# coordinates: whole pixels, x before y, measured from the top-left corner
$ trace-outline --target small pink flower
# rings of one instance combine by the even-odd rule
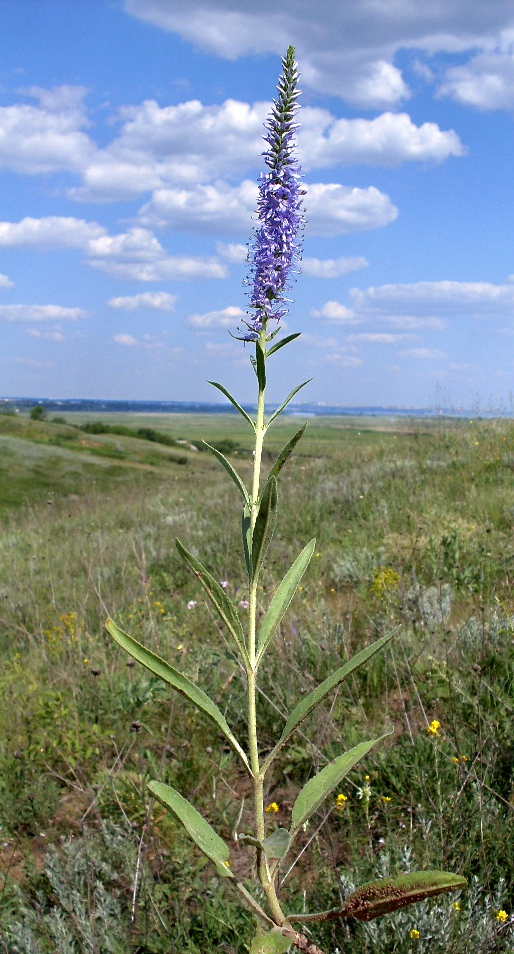
[[[227,580],[223,580],[220,584],[221,586],[224,590],[228,589],[229,585],[229,583]]]
[[[195,608],[197,604],[197,601],[193,600],[190,600],[187,605],[188,610],[191,610]]]
[[[239,604],[239,606],[243,609],[248,609],[249,607],[249,601],[246,599],[242,599]]]

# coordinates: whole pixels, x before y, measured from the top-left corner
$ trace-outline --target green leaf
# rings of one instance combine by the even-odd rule
[[[257,377],[260,393],[264,392],[266,385],[265,355],[262,347],[260,341],[256,341],[255,364],[255,372]]]
[[[210,450],[219,461],[227,472],[242,495],[246,505],[250,505],[250,499],[244,483],[231,464],[221,452],[205,441],[201,442]]]
[[[288,396],[279,408],[273,413],[268,422],[267,426],[268,428],[271,424],[279,415],[285,408],[295,395],[297,393],[312,380],[312,378],[307,380],[292,390]]]
[[[249,763],[245,753],[230,729],[223,715],[214,702],[207,696],[205,692],[190,681],[187,677],[171,666],[164,660],[146,648],[132,637],[120,630],[112,620],[108,619],[105,624],[109,632],[120,646],[135,659],[185,697],[207,716],[223,734],[241,758],[246,767],[250,771]]]
[[[243,509],[241,529],[242,533],[243,549],[247,571],[249,582],[251,583],[253,575],[252,552],[251,519],[249,507],[245,505]]]
[[[288,850],[291,842],[291,837],[289,832],[285,829],[280,828],[276,830],[262,842],[262,847],[268,859],[280,859],[284,857]]]
[[[365,883],[347,898],[341,911],[331,913],[331,917],[355,918],[361,921],[369,921],[383,914],[392,912],[412,903],[418,902],[445,892],[466,888],[467,882],[464,877],[446,871],[429,870],[413,872],[396,877]]]
[[[308,781],[297,797],[292,810],[292,822],[291,833],[293,837],[303,823],[314,813],[325,799],[356,764],[379,742],[392,733],[392,729],[377,739],[360,743],[330,763],[315,776]]]
[[[309,563],[315,548],[315,539],[312,539],[302,551],[286,574],[274,595],[262,622],[259,634],[257,648],[257,662],[260,660],[291,602],[303,575]]]
[[[224,394],[238,411],[246,420],[249,423],[253,430],[255,430],[255,426],[251,419],[247,413],[239,404],[236,400],[224,386],[216,382],[212,381],[208,381],[208,383],[215,387]]]
[[[261,496],[253,533],[251,553],[252,562],[253,580],[258,574],[275,529],[277,512],[277,486],[275,477],[271,477],[267,482]]]
[[[287,460],[290,456],[294,448],[303,435],[307,426],[307,421],[296,433],[284,447],[277,458],[268,476],[268,482],[271,477],[277,477]]]
[[[288,718],[280,738],[265,761],[262,768],[263,772],[267,771],[270,765],[282,747],[296,729],[313,709],[324,700],[329,693],[334,689],[351,673],[363,665],[387,644],[397,631],[397,628],[360,652],[326,679],[314,690],[302,699],[294,709]]]
[[[205,819],[180,793],[170,786],[157,781],[153,781],[148,784],[148,791],[177,817],[193,840],[204,854],[214,863],[220,876],[234,878],[228,863],[230,854],[229,848],[226,844]]]
[[[282,339],[277,343],[267,350],[266,355],[267,358],[284,346],[291,342],[300,336],[300,332],[297,332],[285,337],[286,338]]]
[[[278,927],[265,934],[258,928],[250,948],[250,954],[285,954],[291,946],[291,939],[284,936]]]
[[[221,618],[224,622],[236,643],[244,660],[248,662],[248,657],[245,644],[243,630],[238,616],[229,598],[223,589],[196,558],[186,550],[177,538],[176,543],[178,551],[185,562],[198,579]]]

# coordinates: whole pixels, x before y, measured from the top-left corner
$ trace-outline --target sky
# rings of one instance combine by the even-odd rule
[[[305,401],[346,406],[435,406],[512,410],[514,383],[514,0],[324,0],[322,16],[319,0],[81,0],[0,0],[0,396],[16,397],[183,401],[221,401],[207,381],[218,380],[242,402],[255,401],[255,379],[250,363],[251,347],[233,339],[247,310],[246,257],[254,229],[258,174],[264,170],[262,134],[287,47],[294,44],[300,72],[298,155],[305,177],[305,230],[302,269],[291,290],[292,303],[282,331],[302,336],[270,360],[268,398],[276,403],[305,378],[314,379],[301,393]]]

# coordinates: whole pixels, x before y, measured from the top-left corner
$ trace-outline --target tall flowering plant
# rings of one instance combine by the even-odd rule
[[[236,877],[231,868],[229,846],[190,802],[172,787],[158,781],[149,783],[150,793],[175,815],[197,846],[214,865],[220,877],[229,880],[255,918],[256,930],[249,954],[280,954],[293,946],[310,954],[323,954],[294,924],[345,919],[369,920],[413,902],[464,886],[465,879],[447,872],[421,871],[365,884],[348,897],[340,909],[310,914],[290,912],[278,892],[279,869],[304,825],[348,773],[387,735],[361,742],[338,756],[305,784],[294,801],[289,827],[268,831],[265,806],[263,786],[276,758],[308,715],[353,672],[368,662],[393,637],[391,632],[364,649],[329,676],[292,709],[272,750],[263,753],[259,747],[257,709],[259,669],[314,553],[315,540],[311,540],[298,555],[274,593],[258,625],[257,591],[277,518],[277,478],[305,430],[305,424],[282,449],[266,477],[262,479],[262,451],[266,432],[304,384],[297,386],[270,417],[265,419],[266,362],[299,335],[294,334],[275,340],[286,309],[285,291],[299,261],[301,232],[303,228],[301,173],[296,157],[295,134],[299,76],[292,46],[284,58],[277,96],[266,125],[264,159],[269,171],[259,177],[258,224],[249,260],[250,308],[238,338],[256,347],[251,360],[258,384],[257,417],[253,420],[221,383],[210,382],[230,400],[254,434],[254,461],[252,487],[247,487],[228,459],[215,448],[210,448],[236,485],[242,501],[242,546],[247,579],[248,607],[246,631],[230,598],[207,570],[177,539],[178,553],[203,588],[238,651],[246,681],[247,715],[247,744],[236,737],[216,703],[179,671],[119,629],[111,619],[106,622],[110,634],[130,655],[178,691],[210,720],[233,748],[253,787],[253,832],[239,836],[239,841],[253,847],[255,853],[256,891]]]

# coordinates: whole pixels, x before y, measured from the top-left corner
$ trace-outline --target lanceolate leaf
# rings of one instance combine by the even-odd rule
[[[257,648],[257,662],[261,658],[278,627],[295,594],[296,590],[313,554],[316,540],[312,539],[299,555],[285,576],[274,595],[262,622],[259,634]]]
[[[256,342],[256,348],[254,369],[257,377],[260,392],[264,391],[266,384],[265,356],[262,348],[260,342]]]
[[[260,500],[259,510],[256,519],[253,534],[251,555],[252,561],[253,579],[257,575],[262,564],[276,525],[277,505],[277,487],[275,478],[271,477],[267,482]]]
[[[216,866],[219,875],[223,877],[235,878],[228,865],[230,852],[227,845],[198,811],[180,793],[170,786],[157,781],[149,782],[148,789],[153,796],[167,808],[174,813],[199,848]]]
[[[464,888],[468,884],[464,877],[445,871],[431,870],[412,872],[393,878],[369,882],[361,886],[347,899],[341,911],[331,913],[329,918],[355,918],[361,921],[369,921],[383,914],[392,912],[412,903],[418,902],[446,892]]]
[[[132,637],[120,630],[112,620],[108,618],[106,625],[109,632],[121,647],[149,670],[169,684],[177,691],[184,696],[209,718],[223,734],[241,758],[249,771],[249,763],[245,753],[230,729],[223,715],[214,702],[207,696],[205,692],[190,681],[187,677],[171,666],[164,660],[146,648]]]
[[[177,538],[176,545],[181,556],[198,579],[235,641],[244,659],[248,660],[243,631],[240,620],[230,600],[223,589],[196,558],[185,549]]]
[[[300,336],[300,332],[297,332],[285,337],[268,349],[266,353],[267,358],[284,346],[291,342]]]
[[[248,576],[249,582],[251,583],[253,576],[252,551],[251,518],[249,507],[245,505],[243,509],[241,529],[242,533],[243,549]]]
[[[275,462],[268,477],[268,481],[272,477],[277,477],[280,471],[290,456],[294,448],[303,435],[307,426],[307,421],[296,433],[284,447]]]
[[[263,772],[267,770],[279,751],[294,731],[317,705],[351,673],[363,665],[383,647],[394,636],[396,629],[360,652],[343,666],[338,669],[315,689],[301,700],[291,713],[287,720],[281,736],[263,765]]]
[[[388,736],[393,731],[392,729],[377,739],[361,743],[351,749],[331,762],[319,773],[308,781],[297,797],[292,810],[292,820],[291,835],[294,836],[303,823],[313,814],[325,799],[356,764],[379,742]]]
[[[295,395],[297,393],[313,379],[309,379],[304,382],[298,386],[293,389],[279,408],[273,413],[268,422],[268,428],[272,422],[276,419],[289,403]]]
[[[219,383],[212,381],[208,381],[208,383],[215,387],[224,394],[238,411],[246,420],[254,431],[254,424],[251,419],[247,413],[239,404],[236,400],[224,386]]]
[[[218,450],[203,440],[203,443],[216,457],[222,465],[229,475],[242,495],[246,505],[250,504],[249,496],[245,486],[242,480],[226,457]]]

